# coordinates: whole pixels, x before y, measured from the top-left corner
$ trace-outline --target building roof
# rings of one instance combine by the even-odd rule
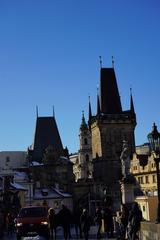
[[[114,68],[101,68],[100,87],[100,98],[101,112],[105,114],[117,114],[122,112],[122,110],[120,98],[118,89],[117,82],[115,74]]]
[[[55,150],[56,154],[56,158],[63,154],[63,148],[60,136],[56,122],[54,115],[53,117],[37,117],[35,134],[33,148],[33,160],[40,162],[42,161],[43,155],[46,149],[49,145],[52,145]]]
[[[21,185],[15,182],[14,183],[10,183],[11,188],[15,189],[16,190],[21,190],[26,191],[28,190]]]
[[[35,189],[34,199],[36,200],[45,199],[55,199],[68,198],[72,197],[71,194],[63,192],[61,190],[54,188],[48,188],[50,189],[46,188],[48,189]]]

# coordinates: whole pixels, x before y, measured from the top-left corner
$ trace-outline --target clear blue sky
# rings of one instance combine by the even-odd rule
[[[33,142],[36,119],[36,105],[39,105],[39,116],[51,116],[53,104],[55,108],[56,119],[64,148],[68,146],[70,153],[77,151],[79,144],[78,137],[83,109],[87,120],[88,117],[88,95],[91,96],[93,114],[96,112],[96,89],[99,82],[99,58],[101,54],[103,61],[103,67],[111,67],[111,55],[115,57],[115,68],[123,109],[129,109],[130,99],[130,86],[132,90],[137,118],[137,125],[135,133],[137,146],[147,141],[147,135],[155,121],[160,131],[160,109],[159,105],[160,99],[160,0],[57,0],[0,0],[0,7],[0,151],[11,150],[25,150]]]

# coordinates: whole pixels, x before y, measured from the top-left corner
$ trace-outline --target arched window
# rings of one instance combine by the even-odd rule
[[[84,140],[84,144],[87,145],[88,143],[88,141],[86,137]]]
[[[87,153],[85,156],[86,162],[89,162],[89,155]]]

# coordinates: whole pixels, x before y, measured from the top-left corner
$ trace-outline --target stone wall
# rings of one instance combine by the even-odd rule
[[[160,240],[160,224],[157,224],[153,222],[149,222],[145,221],[147,222],[141,222],[140,236],[140,240]]]

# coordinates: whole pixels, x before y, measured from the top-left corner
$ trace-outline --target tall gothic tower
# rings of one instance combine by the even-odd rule
[[[122,150],[122,144],[125,139],[128,143],[130,156],[134,152],[135,148],[135,139],[134,132],[136,124],[136,115],[134,109],[133,100],[131,94],[130,105],[130,109],[126,111],[123,111],[119,94],[114,68],[101,68],[100,73],[100,96],[97,96],[97,114],[94,116],[92,116],[91,111],[91,107],[89,104],[89,126],[91,133],[92,146],[93,168],[93,173],[94,181],[101,182],[103,183],[106,189],[108,194],[113,198],[116,205],[120,199],[120,190],[119,181],[121,177],[121,169],[120,154]]]
[[[87,124],[85,120],[84,114],[83,112],[82,118],[82,122],[81,122],[79,138],[80,140],[79,160],[80,172],[80,178],[83,179],[92,178],[93,167],[92,162],[92,158],[91,141],[91,135]]]

